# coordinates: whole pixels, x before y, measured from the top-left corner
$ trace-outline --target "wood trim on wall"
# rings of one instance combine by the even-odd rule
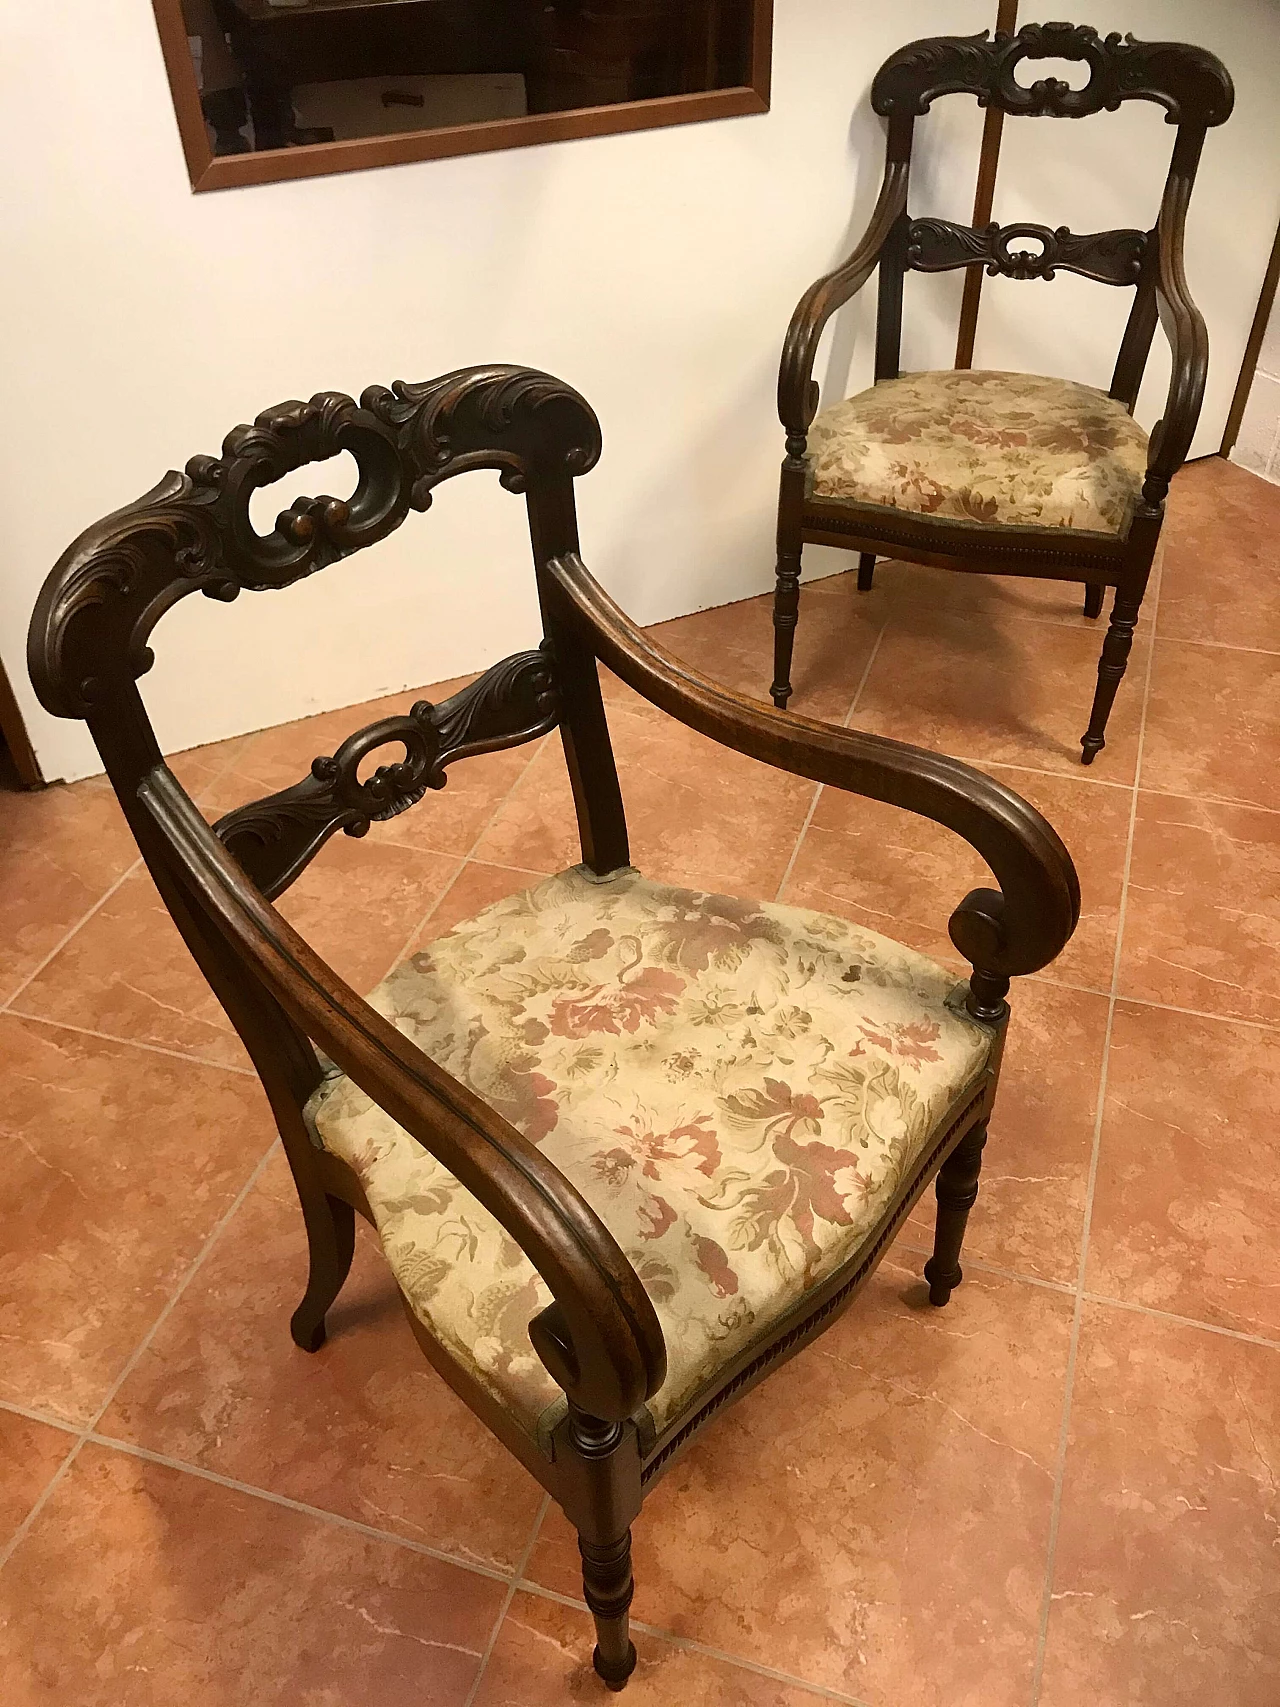
[[[0,661],[0,731],[11,758],[19,780],[25,788],[42,787],[44,780],[28,732],[4,665]]]
[[[989,106],[985,116],[971,224],[977,229],[991,221],[1004,117],[1002,109]],[[968,369],[972,367],[977,321],[984,275],[982,267],[972,266],[966,269],[958,330],[955,369]],[[1018,0],[998,0],[995,28],[997,33],[1013,33],[1017,24]]]
[[[1255,375],[1260,352],[1280,285],[1280,226],[1278,226],[1246,345],[1220,448],[1221,456],[1229,456],[1237,438]]]
[[[212,154],[179,0],[153,0],[153,8],[192,189],[202,191],[325,175],[419,161],[768,112],[770,104],[773,0],[756,0],[749,83],[731,88],[382,136],[220,156]]]

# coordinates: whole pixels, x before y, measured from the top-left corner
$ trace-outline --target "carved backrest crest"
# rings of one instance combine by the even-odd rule
[[[246,589],[282,588],[390,535],[413,509],[426,510],[436,484],[472,468],[496,469],[505,488],[519,493],[546,481],[569,480],[592,469],[601,451],[599,422],[581,395],[545,373],[510,366],[465,369],[427,384],[369,388],[358,402],[336,391],[278,405],[228,434],[219,457],[192,457],[183,473],[171,473],[141,500],[88,529],[63,557],[42,592],[29,635],[29,666],[43,705],[59,716],[86,716],[116,687],[143,674],[155,660],[146,642],[163,612],[193,591],[229,601]],[[264,537],[252,525],[248,506],[256,491],[309,464],[327,459],[348,451],[359,468],[357,488],[347,501],[322,495],[297,499]]]
[[[1222,124],[1232,110],[1234,92],[1229,74],[1213,54],[1187,43],[1146,43],[1114,33],[1103,37],[1091,25],[1027,24],[1015,33],[927,38],[906,45],[884,62],[872,83],[872,106],[900,127],[889,136],[903,159],[909,155],[911,123],[941,95],[965,93],[1012,116],[1081,117],[1118,108],[1126,100],[1148,100],[1165,108],[1167,121],[1181,127],[1175,157],[1190,184],[1206,126]],[[989,273],[1017,279],[1050,279],[1061,269],[1112,285],[1138,285],[1151,234],[1131,228],[1084,234],[1028,222],[975,228],[936,218],[910,220],[902,257],[906,268],[929,272],[984,265]],[[1079,90],[1055,76],[1022,83],[1015,74],[1023,61],[1076,60],[1088,65],[1088,79]]]
[[[925,38],[905,45],[883,63],[872,84],[872,107],[883,116],[925,114],[936,97],[956,93],[974,94],[980,106],[994,105],[1012,116],[1082,117],[1105,110],[1114,111],[1127,100],[1148,100],[1163,106],[1169,123],[1210,127],[1223,123],[1231,112],[1235,94],[1229,74],[1216,56],[1194,45],[1174,42],[1143,42],[1114,32],[1102,38],[1093,26],[1053,22],[1025,25],[1014,34],[1004,32]],[[1063,80],[1049,76],[1024,85],[1014,74],[1023,60],[1074,59],[1088,64],[1091,76],[1080,90]]]

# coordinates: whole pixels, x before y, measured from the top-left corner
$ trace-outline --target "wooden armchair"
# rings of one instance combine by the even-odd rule
[[[893,53],[872,81],[872,107],[888,120],[886,172],[868,229],[845,263],[807,290],[792,318],[780,366],[778,406],[787,437],[779,503],[773,700],[787,704],[803,544],[815,542],[859,551],[858,587],[871,588],[876,554],[958,570],[1082,581],[1086,616],[1099,616],[1105,586],[1115,590],[1082,757],[1088,765],[1103,747],[1107,720],[1125,669],[1159,535],[1169,483],[1187,456],[1202,403],[1208,356],[1206,329],[1187,287],[1182,257],[1186,211],[1207,128],[1226,121],[1235,99],[1230,78],[1217,58],[1193,45],[1101,38],[1092,27],[1050,23],[1005,34],[923,39]],[[914,123],[940,95],[966,92],[1012,116],[1084,117],[1135,99],[1157,102],[1179,128],[1155,226],[1084,234],[1027,223],[976,228],[907,213]],[[980,267],[1016,279],[1051,279],[1059,269],[1136,292],[1108,393],[1055,378],[970,370],[900,374],[904,274]],[[874,387],[822,411],[813,369],[819,341],[830,316],[862,287],[879,267]],[[1132,417],[1158,318],[1172,347],[1172,373],[1163,417],[1149,439]],[[1080,90],[1051,77],[1025,85],[1014,76],[1020,62],[1053,57],[1087,62],[1090,78]]]
[[[937,1175],[938,1235],[926,1275],[938,1306],[961,1281],[959,1255],[998,1079],[1010,977],[1045,967],[1069,939],[1079,914],[1076,872],[1058,837],[1031,806],[990,778],[949,758],[795,716],[737,697],[678,662],[625,618],[579,559],[572,480],[597,462],[600,427],[583,398],[545,374],[501,367],[278,406],[80,537],[48,579],[32,621],[29,664],[44,706],[87,722],[162,898],[261,1073],[294,1175],[309,1237],[310,1278],[291,1325],[298,1346],[316,1352],[353,1255],[353,1211],[376,1225],[421,1348],[438,1371],[559,1502],[580,1535],[586,1600],[597,1621],[596,1671],[615,1690],[629,1677],[630,1527],[648,1490],[707,1419],[828,1325],[864,1284],[927,1182]],[[546,637],[447,700],[358,730],[294,786],[207,824],[162,758],[138,691],[156,621],[180,598],[284,587],[386,536],[452,475],[489,468],[526,500]],[[601,700],[599,661],[659,708],[723,745],[817,782],[897,805],[947,825],[984,855],[999,886],[965,895],[949,921],[952,939],[973,970],[966,983],[921,955],[833,917],[647,882],[630,865],[622,799]],[[559,728],[576,803],[583,863],[462,923],[363,999],[318,958],[271,904],[338,829],[355,837],[445,785],[450,765]],[[345,448],[360,466],[352,499],[299,499],[263,538],[248,520],[254,490]],[[365,760],[382,747],[403,751],[370,774]]]

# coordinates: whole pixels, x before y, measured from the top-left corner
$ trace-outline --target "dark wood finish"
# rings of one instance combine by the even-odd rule
[[[987,1127],[982,1125],[972,1128],[963,1141],[952,1152],[936,1177],[936,1193],[938,1208],[933,1255],[926,1263],[924,1272],[930,1288],[930,1302],[937,1307],[944,1306],[963,1278],[959,1258],[969,1213],[977,1197],[983,1150],[987,1139]]]
[[[770,100],[773,0],[750,0],[753,9],[749,62],[741,84],[695,92],[585,104],[572,110],[532,112],[526,116],[349,140],[309,141],[296,145],[214,155],[190,54],[181,0],[152,0],[186,163],[193,190],[201,191],[244,186],[605,135],[768,112]],[[273,22],[289,17],[283,12]]]
[[[1018,279],[1052,279],[1058,269],[1074,272],[1097,282],[1120,285],[1137,284],[1149,233],[1125,228],[1089,234],[1074,234],[1066,227],[1051,228],[1030,221],[1002,226],[994,222],[980,229],[937,218],[913,220],[908,229],[907,264],[913,271],[938,272],[972,267],[975,261],[986,262],[986,273]],[[1041,245],[1038,251],[1015,245],[1017,239],[1029,239]]]
[[[407,716],[384,719],[348,737],[332,756],[314,759],[309,776],[290,788],[226,814],[213,828],[263,893],[271,900],[287,890],[336,830],[357,838],[366,834],[373,822],[388,821],[446,783],[446,767],[462,758],[524,743],[555,728],[559,720],[551,665],[544,651],[507,658],[438,707],[419,701]],[[370,754],[395,743],[404,746],[405,759],[380,767],[365,781],[359,780],[359,767]]]
[[[1086,615],[1099,616],[1105,587],[1117,590],[1081,757],[1089,765],[1105,743],[1105,727],[1130,651],[1133,631],[1158,541],[1169,483],[1188,453],[1203,398],[1208,359],[1207,332],[1186,284],[1183,253],[1186,211],[1206,131],[1229,117],[1234,97],[1230,78],[1214,56],[1195,46],[1099,36],[1090,26],[1025,24],[1017,33],[933,38],[909,44],[888,58],[872,82],[872,107],[888,120],[884,181],[868,229],[847,260],[802,296],[787,333],[779,374],[778,409],[786,435],[779,494],[772,697],[779,708],[787,705],[804,544],[836,545],[859,552],[859,588],[870,587],[875,555],[927,563],[966,572],[997,572],[1063,579],[1084,584]],[[879,505],[819,498],[810,493],[807,434],[820,406],[813,370],[818,343],[832,314],[879,270],[875,381],[898,377],[905,274],[956,269],[1049,280],[1061,269],[1136,292],[1109,392],[1132,412],[1157,323],[1170,343],[1172,373],[1163,416],[1151,436],[1145,483],[1120,534],[961,521]],[[913,126],[936,98],[962,92],[1006,115],[1080,118],[1136,99],[1157,103],[1178,128],[1158,218],[1150,232],[1131,229],[1085,234],[1034,224],[964,226],[940,218],[910,219],[907,205]],[[1058,57],[1084,61],[1092,74],[1081,90],[1051,77],[1024,86],[1013,74],[1022,61]]]
[[[984,119],[972,219],[973,227],[983,227],[991,221],[1004,118],[1003,110],[989,104]],[[979,269],[966,269],[957,335],[956,369],[972,368],[983,276]],[[1017,22],[1018,0],[999,0],[995,28],[997,33],[1012,34]]]
[[[1280,285],[1280,225],[1278,225],[1260,292],[1227,419],[1219,454],[1229,456],[1237,438],[1256,371],[1259,357]]]
[[[572,483],[600,454],[599,424],[581,396],[543,373],[498,367],[467,370],[433,382],[281,405],[227,436],[220,458],[201,457],[80,537],[50,576],[32,619],[28,657],[41,702],[56,714],[86,719],[162,899],[248,1049],[269,1096],[299,1193],[311,1253],[307,1290],[290,1324],[297,1344],[315,1352],[351,1261],[354,1215],[371,1216],[356,1173],[315,1144],[304,1113],[327,1056],[461,1182],[500,1222],[544,1279],[554,1301],[528,1324],[532,1346],[565,1395],[566,1411],[547,1439],[535,1442],[407,1308],[411,1328],[430,1363],[557,1500],[579,1535],[585,1596],[597,1625],[596,1672],[613,1689],[632,1671],[630,1533],[646,1494],[712,1416],[822,1331],[856,1297],[927,1184],[944,1169],[946,1274],[959,1267],[955,1195],[994,1104],[1010,977],[1045,967],[1070,937],[1079,913],[1079,889],[1068,853],[1037,811],[999,783],[958,761],[877,737],[804,719],[734,694],[682,664],[628,620],[592,578],[580,558]],[[627,863],[626,825],[597,673],[602,662],[657,707],[725,746],[796,774],[916,812],[956,831],[984,856],[998,886],[968,893],[950,917],[951,938],[971,966],[968,1011],[992,1031],[992,1058],[960,1095],[858,1251],[708,1382],[658,1434],[643,1407],[666,1378],[666,1347],[655,1310],[630,1261],[588,1201],[529,1140],[383,1018],[314,953],[271,903],[336,830],[359,835],[374,819],[426,799],[455,761],[561,728],[587,864],[603,873]],[[138,691],[157,619],[182,597],[281,588],[388,534],[445,479],[475,469],[497,470],[504,486],[525,496],[544,625],[543,646],[503,661],[454,698],[358,730],[298,784],[208,825],[162,758]],[[260,485],[345,447],[361,471],[351,500],[300,499],[261,537],[249,525],[249,502]],[[396,743],[405,755],[360,781],[361,761]]]

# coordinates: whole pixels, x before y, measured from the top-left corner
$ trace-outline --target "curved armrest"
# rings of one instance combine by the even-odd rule
[[[609,1421],[622,1421],[661,1386],[666,1371],[665,1341],[652,1303],[624,1252],[587,1201],[541,1151],[479,1098],[445,1072],[336,976],[251,884],[164,765],[150,771],[139,787],[139,800],[163,836],[186,888],[282,1007],[368,1095],[446,1167],[502,1224],[546,1282],[556,1301],[530,1323],[530,1338],[539,1356],[577,1408]]]
[[[906,210],[909,162],[890,160],[876,206],[863,237],[841,266],[812,285],[798,304],[788,330],[780,366],[778,390],[778,414],[789,435],[804,435],[817,412],[818,388],[811,376],[819,340],[830,316],[866,283],[880,261],[881,253],[898,217]]]
[[[1186,459],[1200,414],[1208,369],[1208,338],[1204,320],[1190,294],[1184,268],[1184,230],[1192,176],[1172,172],[1158,222],[1156,300],[1160,322],[1171,349],[1171,377],[1163,416],[1152,433],[1143,498],[1158,505],[1164,498],[1171,480]]]
[[[779,768],[846,791],[899,806],[950,828],[981,853],[1000,885],[1000,893],[975,889],[960,904],[950,919],[951,939],[980,975],[998,979],[1035,972],[1052,961],[1069,940],[1080,915],[1079,883],[1069,854],[1050,824],[1020,796],[960,761],[885,738],[821,723],[736,696],[673,657],[628,619],[576,556],[552,559],[547,571],[567,607],[564,617],[584,633],[595,654],[627,684],[680,721],[720,743]]]

